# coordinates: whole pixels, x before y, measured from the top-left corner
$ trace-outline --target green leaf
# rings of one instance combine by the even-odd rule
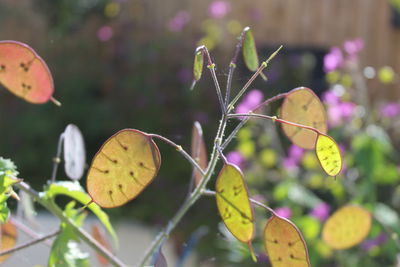
[[[259,61],[257,52],[254,38],[251,29],[247,26],[244,30],[243,54],[244,61],[246,65],[249,70],[254,72],[258,69],[259,65]]]
[[[89,203],[92,199],[84,190],[77,181],[59,181],[50,185],[44,193],[46,198],[53,199],[58,195],[64,195],[68,196],[85,205]],[[98,218],[107,230],[112,237],[116,245],[118,243],[118,239],[116,234],[109,220],[108,216],[97,204],[92,202],[88,207]]]
[[[2,157],[0,157],[0,175],[2,175],[6,174],[10,176],[17,176],[18,174],[17,168],[15,164],[9,159],[6,159]]]
[[[81,251],[78,246],[79,239],[72,227],[66,224],[62,223],[61,226],[62,231],[57,237],[53,243],[50,254],[48,265],[50,267],[89,267],[88,254]],[[86,216],[85,213],[79,213],[75,208],[74,210],[75,202],[73,201],[68,203],[64,211],[67,216],[74,221],[77,226],[81,227]]]
[[[7,204],[6,202],[2,202],[0,205],[0,224],[4,224],[8,219],[10,214],[10,211],[8,207],[7,208]]]

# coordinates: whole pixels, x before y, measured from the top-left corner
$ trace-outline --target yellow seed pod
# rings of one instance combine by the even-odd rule
[[[334,139],[329,136],[323,134],[319,134],[316,141],[315,149],[317,157],[323,169],[328,175],[333,176],[337,176],[340,172],[342,168],[342,159],[339,148]]]

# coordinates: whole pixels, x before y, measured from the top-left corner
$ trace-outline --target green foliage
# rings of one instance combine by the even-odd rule
[[[20,182],[20,180],[13,177],[18,175],[17,169],[14,163],[9,159],[5,159],[0,156],[0,223],[2,224],[6,222],[9,216],[10,212],[6,202],[9,197],[13,192],[12,185],[16,183]]]
[[[63,223],[60,225],[61,232],[54,241],[52,246],[48,263],[48,267],[89,267],[90,265],[88,260],[89,256],[88,254],[81,251],[78,246],[79,242],[79,238],[72,227]],[[79,213],[78,210],[74,209],[75,205],[74,201],[67,204],[64,211],[67,217],[74,221],[77,226],[81,227],[86,216],[86,213]]]
[[[59,181],[49,185],[44,192],[44,196],[46,199],[53,200],[59,195],[64,195],[74,199],[84,205],[90,203],[88,207],[97,217],[107,230],[114,240],[115,244],[118,244],[118,239],[107,214],[95,203],[91,203],[91,198],[84,190],[77,181]]]

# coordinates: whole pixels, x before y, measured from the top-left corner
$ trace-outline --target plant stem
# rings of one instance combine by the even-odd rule
[[[62,133],[59,138],[57,148],[56,156],[57,157],[53,158],[53,167],[51,179],[51,182],[54,183],[56,178],[58,167],[61,161],[60,154],[61,156],[62,145],[64,138],[64,133]]]
[[[244,86],[239,92],[228,106],[227,108],[229,113],[232,109],[233,109],[235,104],[246,91],[251,84],[263,70],[267,67],[269,63],[276,55],[282,48],[283,46],[281,45],[275,52],[271,54],[269,58],[261,64],[257,70]]]
[[[197,201],[202,194],[202,192],[213,174],[219,157],[218,158],[217,148],[221,143],[226,125],[227,121],[227,117],[225,113],[223,113],[222,119],[221,119],[215,139],[213,148],[209,164],[206,171],[201,180],[199,184],[186,200],[164,229],[157,235],[148,249],[145,254],[143,258],[140,262],[139,266],[144,266],[150,259],[152,255],[157,252],[160,246],[166,239],[174,229],[182,218],[193,204]]]
[[[30,237],[35,239],[40,238],[40,235],[35,232],[35,231],[31,229],[20,221],[18,220],[13,216],[10,219],[10,220],[16,227],[17,228],[26,234],[30,236]],[[47,240],[44,241],[44,242],[47,246],[51,246],[51,243],[47,242]]]
[[[60,229],[58,229],[58,230],[38,238],[31,240],[19,245],[7,250],[2,251],[0,252],[0,256],[1,256],[16,252],[25,248],[29,247],[53,237],[59,234],[60,233]]]
[[[36,201],[48,210],[62,221],[72,227],[81,240],[82,240],[104,257],[114,266],[120,267],[122,266],[124,267],[128,265],[123,263],[120,259],[115,256],[107,249],[98,242],[89,234],[82,228],[77,226],[71,219],[65,216],[63,212],[52,200],[44,199],[39,193],[32,189],[29,185],[24,182],[21,182],[14,185],[28,194]]]
[[[149,137],[153,137],[159,139],[172,146],[180,153],[186,158],[193,167],[198,169],[203,176],[205,173],[205,172],[199,165],[196,160],[191,157],[185,150],[183,150],[182,146],[178,145],[172,141],[167,138],[160,135],[154,134],[148,134]]]
[[[264,204],[251,198],[249,198],[249,201],[253,204],[258,206],[270,212],[274,215],[276,215],[275,211],[271,208]],[[208,196],[215,196],[216,194],[216,192],[211,190],[203,190],[202,193],[203,195]]]

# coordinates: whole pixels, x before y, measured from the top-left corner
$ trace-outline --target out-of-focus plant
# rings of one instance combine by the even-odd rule
[[[359,62],[359,56],[363,49],[363,39],[347,40],[341,47],[332,47],[324,58],[324,67],[328,88],[321,96],[327,112],[329,132],[337,141],[344,159],[342,173],[334,180],[326,179],[318,164],[318,158],[310,151],[301,147],[304,143],[288,145],[279,135],[275,127],[254,122],[241,129],[238,133],[236,145],[228,155],[232,155],[232,160],[241,164],[250,185],[254,185],[253,194],[259,196],[272,206],[278,206],[280,214],[293,220],[303,232],[309,248],[311,264],[317,266],[336,264],[342,266],[362,265],[367,266],[376,266],[383,263],[389,265],[395,264],[400,246],[398,239],[400,233],[398,212],[400,203],[400,153],[394,148],[399,147],[400,101],[370,101],[370,86],[388,87],[393,88],[399,86],[399,76],[388,66],[377,68],[370,66],[362,67]],[[341,231],[344,239],[358,239],[357,245],[338,242],[333,244],[329,232],[334,232],[339,236]],[[248,93],[238,107],[246,106],[247,98],[252,98],[257,101],[257,89]],[[348,203],[362,206],[372,214],[372,221],[369,216]],[[371,231],[364,232],[370,223]],[[347,230],[341,230],[343,224],[347,225]],[[241,257],[235,257],[237,262]]]

